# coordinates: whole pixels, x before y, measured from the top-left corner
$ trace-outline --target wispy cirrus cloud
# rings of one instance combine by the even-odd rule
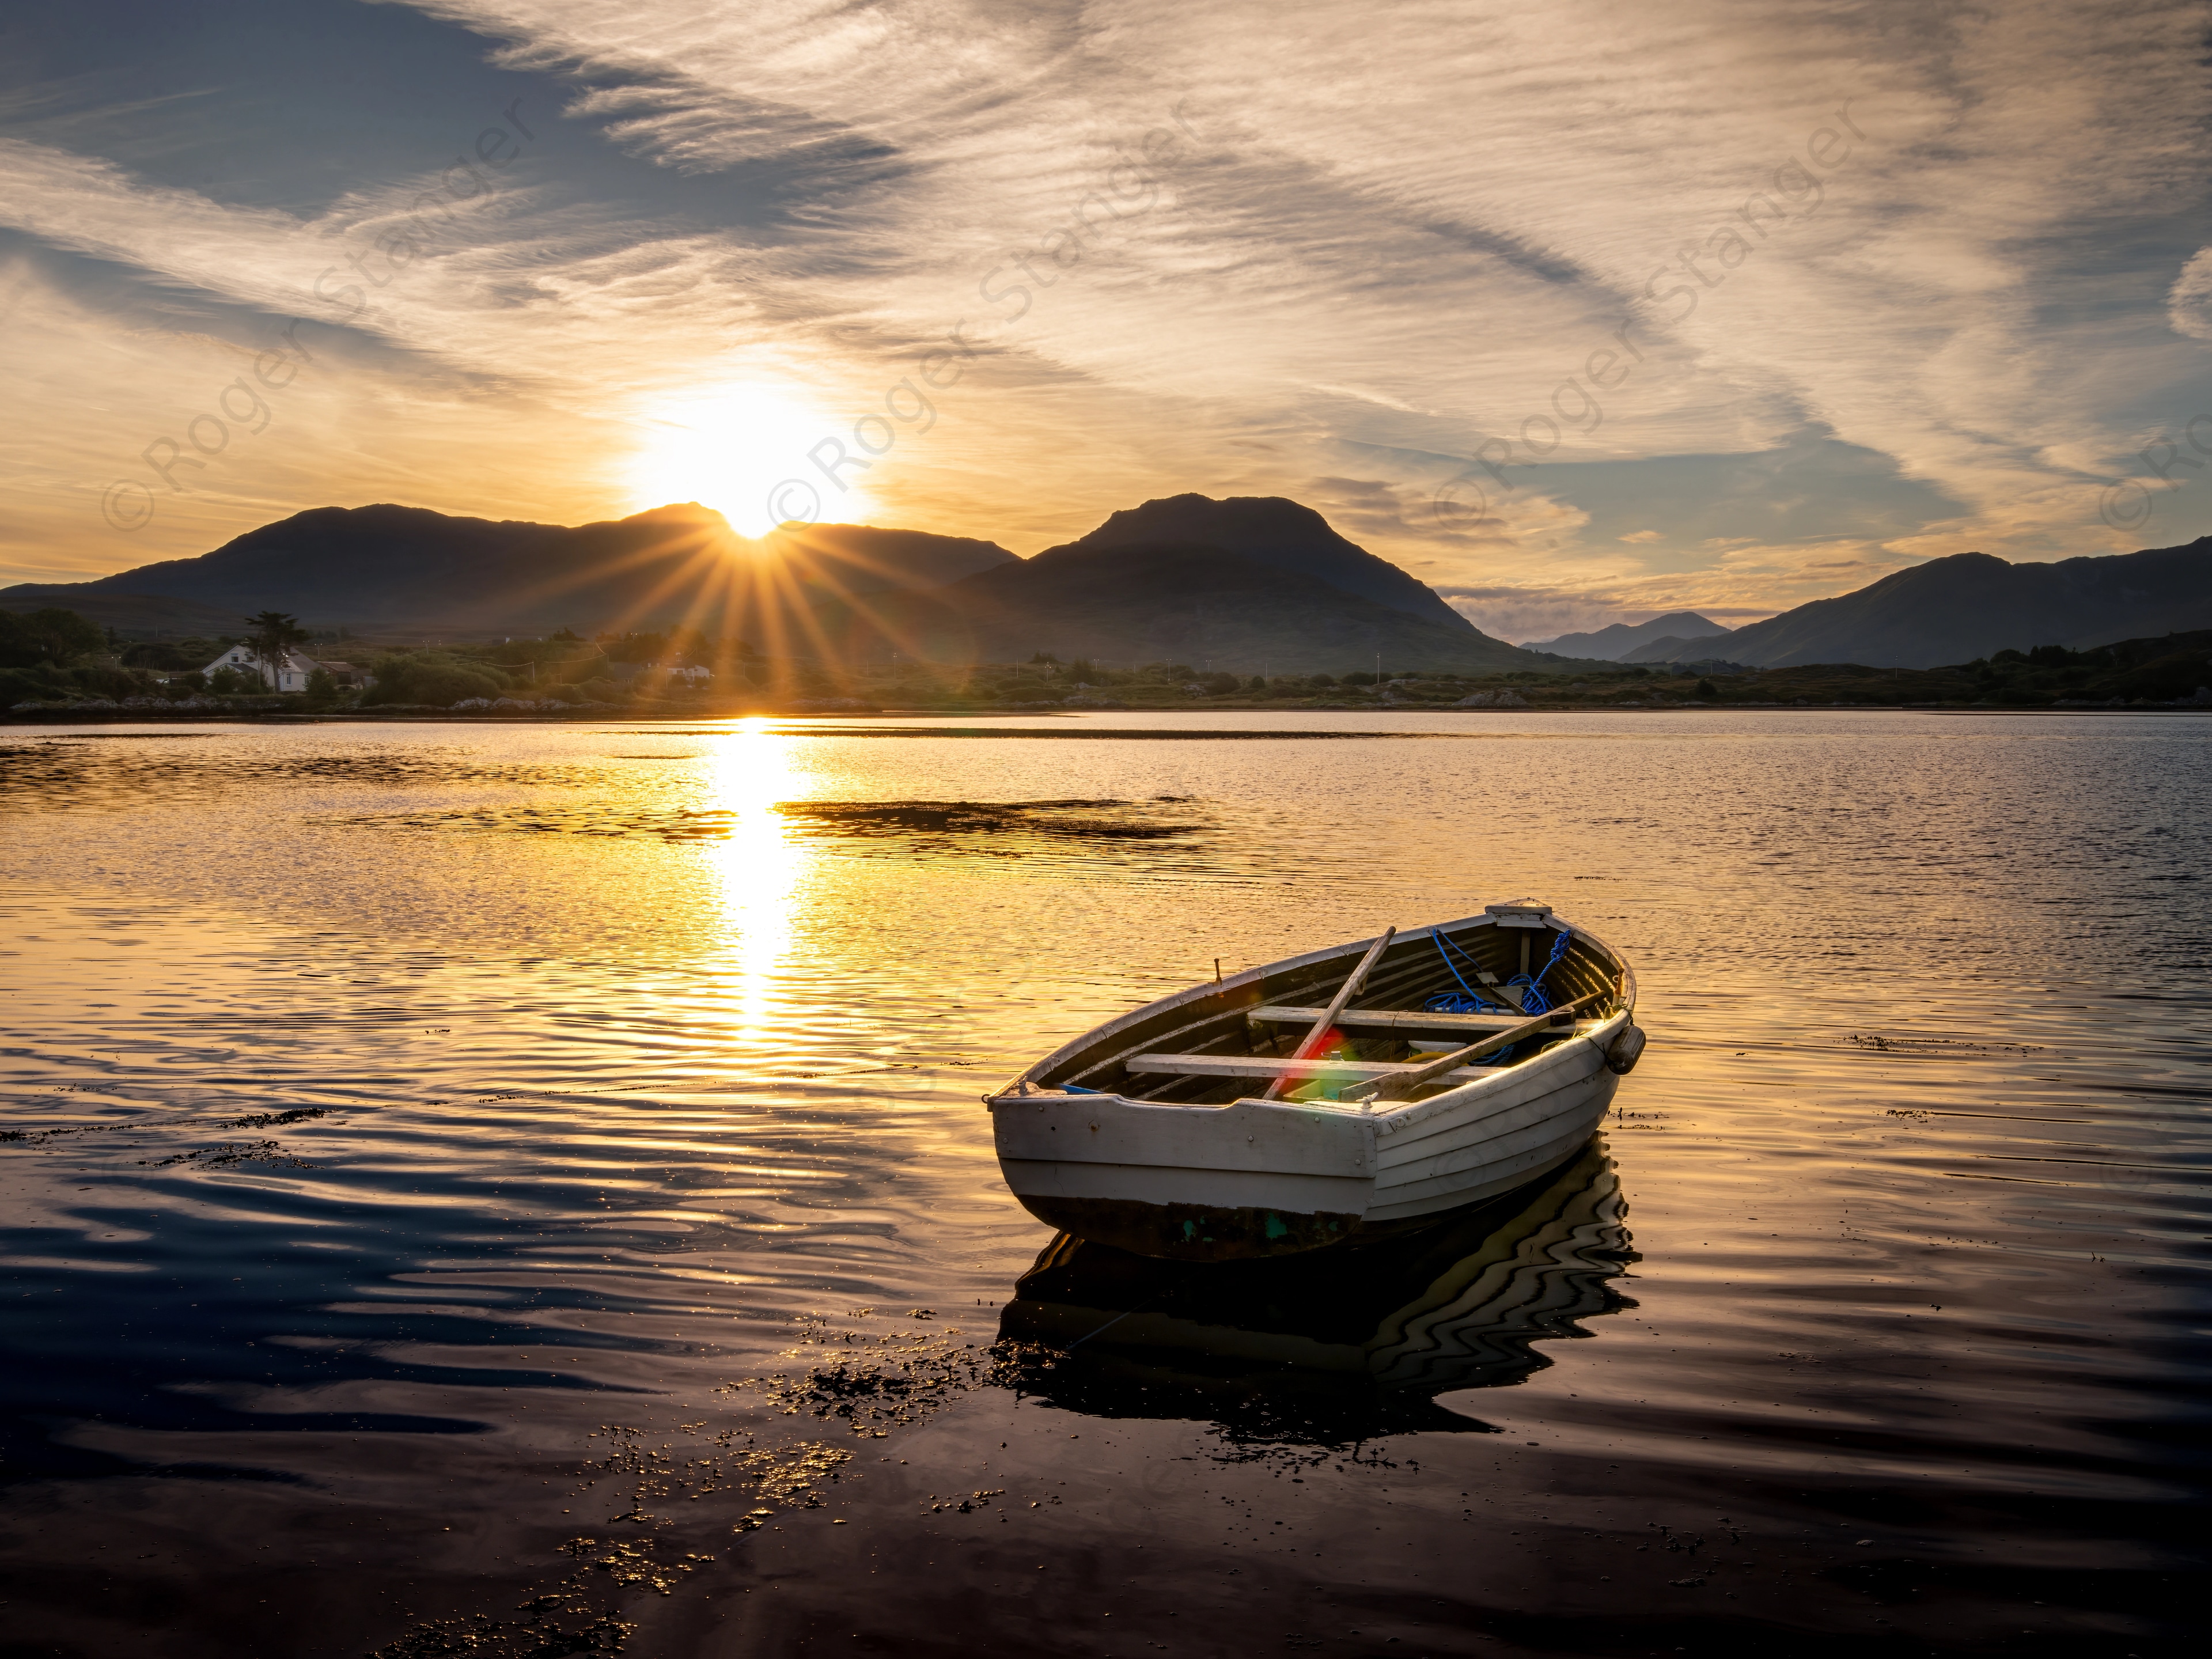
[[[357,447],[384,452],[380,411],[406,406],[425,424],[515,398],[503,448],[543,456],[540,516],[572,519],[629,508],[622,455],[720,387],[769,383],[810,415],[758,468],[807,475],[811,444],[849,428],[957,328],[963,356],[929,433],[850,473],[878,520],[995,537],[1025,552],[1081,532],[1118,506],[1181,489],[1296,495],[1469,606],[1597,607],[1757,611],[1970,546],[2022,558],[2115,550],[2094,498],[2139,437],[2197,411],[2208,373],[2198,137],[2212,100],[2193,66],[2198,7],[2028,3],[1990,15],[1893,3],[1730,7],[1254,4],[764,3],[735,10],[649,0],[421,0],[404,9],[553,108],[559,161],[505,176],[462,240],[437,248],[344,329]],[[267,206],[149,177],[86,120],[0,147],[0,212],[33,246],[136,274],[131,301],[75,307],[75,349],[118,352],[176,308],[273,319],[296,313],[335,252],[394,234],[436,161],[346,178],[313,208]],[[459,506],[479,469],[405,468],[425,505]],[[240,464],[254,512],[294,484]],[[69,547],[56,520],[51,557],[131,562],[105,544]],[[1463,476],[1482,490],[1440,512],[1437,488]],[[1114,216],[1113,180],[1145,192],[1143,211]]]

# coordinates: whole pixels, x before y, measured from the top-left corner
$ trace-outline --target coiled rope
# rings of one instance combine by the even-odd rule
[[[1473,956],[1439,933],[1432,934],[1444,963],[1461,989],[1457,992],[1439,994],[1428,999],[1422,1006],[1426,1012],[1458,1013],[1517,1012],[1530,1017],[1550,1011],[1553,1004],[1542,982],[1564,956],[1572,939],[1570,932],[1559,932],[1546,963],[1534,974],[1516,975],[1505,981],[1505,989],[1519,989],[1522,1004],[1517,1011],[1504,1001],[1493,1001],[1480,995],[1454,959],[1455,954],[1479,975],[1480,965]],[[1519,1045],[1513,1045],[1481,1062],[1491,1065],[1505,1065]]]

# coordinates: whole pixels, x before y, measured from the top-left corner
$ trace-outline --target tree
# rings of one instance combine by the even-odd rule
[[[307,641],[307,632],[299,625],[296,617],[266,610],[245,619],[252,631],[247,639],[269,690],[280,690],[282,665],[294,647]]]
[[[0,610],[0,666],[30,667],[44,662],[65,667],[76,658],[101,652],[106,638],[100,628],[76,612],[55,606],[24,613]]]
[[[1701,678],[1697,683],[1694,688],[1694,694],[1701,697],[1716,698],[1720,695],[1717,689],[1709,678]]]

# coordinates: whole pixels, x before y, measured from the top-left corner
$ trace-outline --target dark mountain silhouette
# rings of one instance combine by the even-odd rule
[[[740,638],[772,656],[878,659],[896,653],[946,660],[1005,660],[1042,651],[1127,663],[1176,659],[1249,674],[1374,670],[1553,671],[1578,665],[1522,650],[1483,635],[1414,577],[1336,535],[1318,514],[1287,500],[1183,495],[1118,514],[1084,538],[1023,561],[989,542],[872,526],[824,525],[748,541],[712,511],[690,503],[578,527],[461,518],[398,506],[316,509],[246,533],[207,556],[139,568],[85,584],[42,586],[32,603],[82,609],[120,602],[201,607],[226,620],[273,607],[314,626],[453,635],[690,626],[715,638]]]
[[[1666,660],[1629,654],[1665,639],[1678,642],[1728,634],[1732,630],[1691,611],[1675,611],[1636,625],[1617,623],[1590,632],[1567,634],[1549,641],[1526,642],[1524,649],[1610,661]]]
[[[1188,544],[1207,545],[1243,556],[1259,565],[1318,580],[1346,592],[1450,630],[1474,631],[1472,625],[1438,595],[1405,570],[1364,550],[1338,534],[1318,512],[1284,497],[1237,497],[1217,501],[1196,493],[1156,500],[1113,514],[1103,524],[1071,545],[1088,549]]]
[[[752,541],[736,536],[717,512],[687,503],[578,527],[461,518],[400,506],[314,509],[246,533],[208,555],[138,568],[88,583],[42,586],[40,600],[82,609],[107,595],[153,595],[239,614],[270,607],[295,613],[310,625],[400,626],[456,632],[689,625],[805,652],[816,606],[936,586],[1014,557],[989,542],[868,526],[826,525]],[[16,604],[14,589],[0,591],[0,605]]]
[[[1733,634],[1714,635],[1662,636],[1637,647],[1615,660],[1626,665],[1665,664],[1688,661],[1729,659],[1729,645]]]
[[[2080,648],[2137,636],[2212,626],[2212,536],[2183,546],[2045,563],[2014,564],[1979,552],[1949,556],[1888,576],[1852,593],[1813,602],[1735,631],[1714,648],[1731,660],[1760,667],[1828,663],[1917,668],[1964,663],[2002,649],[2054,643]]]
[[[1372,601],[1320,579],[1212,544],[1176,541],[1094,545],[1087,538],[976,574],[934,593],[901,604],[889,627],[915,654],[1002,661],[1042,651],[1121,667],[1162,659],[1239,673],[1344,672],[1411,668],[1480,672],[1574,666],[1492,640],[1455,617],[1450,626]]]

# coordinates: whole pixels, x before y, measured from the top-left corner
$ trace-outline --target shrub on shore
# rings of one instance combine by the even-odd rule
[[[374,667],[374,683],[362,697],[362,707],[411,704],[446,708],[467,698],[496,699],[507,690],[505,677],[486,665],[459,658],[440,650],[392,653],[379,659]]]

